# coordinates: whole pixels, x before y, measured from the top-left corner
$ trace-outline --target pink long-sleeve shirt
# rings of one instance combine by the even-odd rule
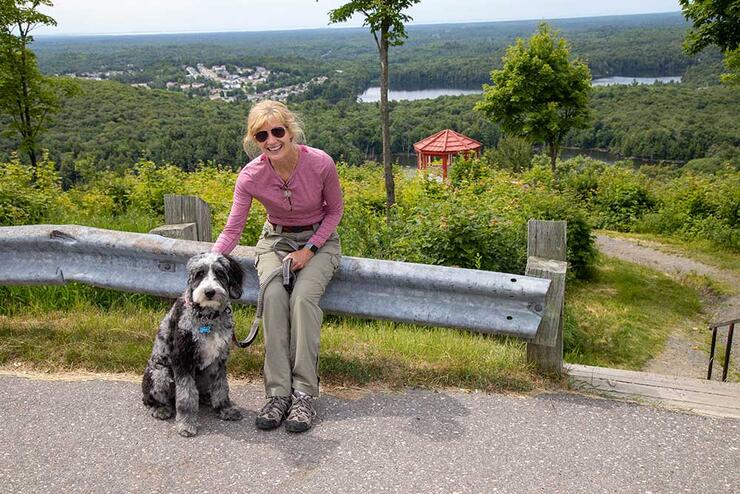
[[[232,207],[226,224],[211,251],[228,254],[237,246],[251,207],[252,199],[256,199],[263,204],[267,212],[267,218],[271,223],[286,226],[294,226],[322,224],[308,241],[318,247],[322,246],[336,229],[342,217],[344,208],[343,198],[335,165],[331,157],[323,151],[303,145],[298,145],[299,156],[297,165],[287,182],[282,180],[264,155],[255,158],[241,170],[236,182]]]

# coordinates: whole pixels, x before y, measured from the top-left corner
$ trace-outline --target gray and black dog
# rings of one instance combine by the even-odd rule
[[[213,253],[194,255],[187,263],[188,282],[185,292],[174,304],[160,325],[150,358],[142,380],[143,402],[157,419],[169,419],[176,411],[176,423],[178,434],[188,437],[197,434],[197,418],[199,402],[210,403],[221,420],[240,420],[243,416],[230,400],[226,369],[234,328],[230,299],[238,299],[242,293],[243,269],[232,257]]]

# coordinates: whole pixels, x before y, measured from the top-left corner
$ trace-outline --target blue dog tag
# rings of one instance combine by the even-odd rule
[[[204,325],[199,328],[199,333],[202,334],[207,334],[211,332],[211,325]]]

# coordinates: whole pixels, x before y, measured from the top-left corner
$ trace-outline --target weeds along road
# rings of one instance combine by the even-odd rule
[[[141,401],[138,381],[40,379],[0,374],[0,435],[3,439],[0,467],[0,493],[73,492],[343,492],[468,492],[621,492],[739,492],[740,433],[737,420],[704,417],[641,405],[569,394],[507,395],[449,391],[409,390],[401,392],[325,392],[321,399],[319,424],[303,435],[291,435],[281,428],[271,432],[256,431],[253,420],[264,395],[260,384],[232,383],[232,398],[246,412],[243,422],[220,422],[209,409],[201,410],[199,435],[188,440],[177,435],[172,421],[159,421],[149,416]]]

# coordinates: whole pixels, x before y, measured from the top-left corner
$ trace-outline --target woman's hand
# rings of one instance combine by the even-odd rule
[[[310,249],[304,247],[297,251],[291,253],[286,256],[286,258],[292,258],[291,270],[296,271],[302,269],[310,261],[314,254]]]

